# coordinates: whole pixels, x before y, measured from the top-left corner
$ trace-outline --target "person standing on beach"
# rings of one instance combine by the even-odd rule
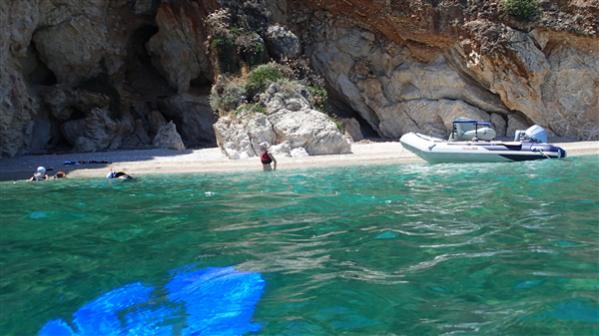
[[[262,142],[260,145],[260,159],[263,167],[263,171],[267,171],[276,170],[277,166],[277,162],[275,158],[272,154],[268,152],[269,144],[266,142]],[[271,163],[273,163],[273,166],[271,166]]]

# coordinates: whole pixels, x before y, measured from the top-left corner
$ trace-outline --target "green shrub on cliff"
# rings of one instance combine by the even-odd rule
[[[508,14],[523,20],[528,20],[532,18],[536,13],[538,9],[538,5],[537,0],[504,0],[503,5],[505,10]]]
[[[279,81],[285,77],[281,68],[281,66],[275,63],[268,63],[266,64],[260,65],[249,72],[246,83],[245,88],[249,97],[253,97],[257,94],[263,92],[271,83]]]
[[[238,115],[244,112],[257,113],[267,114],[266,108],[258,103],[243,103],[245,104],[241,104],[235,111],[235,114]]]
[[[209,98],[212,109],[220,115],[223,115],[229,112],[237,109],[237,107],[246,102],[246,90],[244,85],[237,79],[229,79],[221,76],[213,86],[211,90],[210,98]]]
[[[231,37],[227,36],[217,36],[212,39],[211,44],[211,48],[215,54],[216,58],[216,64],[218,73],[236,73],[239,71],[239,67],[236,56],[236,52],[237,48],[234,41]]]
[[[264,63],[268,56],[264,43],[263,39],[256,33],[251,32],[249,33],[242,33],[235,39],[235,44],[237,48],[237,52],[245,63],[251,67],[260,64]]]
[[[328,95],[327,91],[321,86],[308,86],[308,90],[310,94],[311,98],[311,102],[318,110],[323,111],[327,111]]]
[[[236,39],[239,35],[240,31],[232,23],[231,15],[227,9],[222,9],[209,14],[206,20],[206,25],[211,36],[210,45],[210,50],[216,64],[216,69],[217,73],[237,73],[239,70],[237,51],[237,47],[235,43]]]

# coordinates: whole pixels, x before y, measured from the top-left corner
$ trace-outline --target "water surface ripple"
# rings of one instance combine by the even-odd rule
[[[599,173],[599,156],[553,161],[494,164],[413,165],[284,171],[271,173],[191,175],[145,177],[136,182],[107,184],[104,180],[72,180],[43,183],[1,183],[0,288],[0,335],[35,335],[46,321],[57,318],[68,320],[79,307],[109,290],[138,281],[153,287],[167,282],[168,271],[191,263],[200,267],[234,266],[238,269],[261,273],[267,285],[252,319],[262,326],[261,335],[457,335],[490,334],[529,335],[599,335]]]

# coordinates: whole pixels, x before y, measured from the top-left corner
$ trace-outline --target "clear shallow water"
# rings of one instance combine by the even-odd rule
[[[243,174],[146,177],[136,182],[107,184],[104,180],[73,180],[42,183],[0,183],[0,335],[35,335],[48,320],[59,318],[69,322],[80,307],[112,289],[136,282],[158,287],[168,282],[171,270],[181,267],[234,267],[239,270],[260,273],[265,282],[264,294],[256,305],[252,321],[260,325],[259,335],[327,335],[348,334],[457,335],[486,334],[535,335],[545,334],[584,335],[599,334],[599,157],[593,156],[556,161],[495,164],[385,166]],[[183,314],[168,323],[185,324]]]

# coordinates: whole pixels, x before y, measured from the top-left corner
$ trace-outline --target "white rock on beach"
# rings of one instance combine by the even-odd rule
[[[185,146],[178,132],[177,133],[176,125],[171,121],[160,128],[157,133],[153,140],[153,144],[155,147],[169,149],[180,150],[184,150]]]
[[[266,113],[242,112],[237,115],[222,116],[214,125],[215,132],[219,146],[229,158],[236,159],[256,156],[260,154],[259,143],[266,142],[272,145],[271,149],[275,155],[280,152],[287,156],[293,152],[298,156],[302,156],[304,152],[310,155],[337,154],[344,154],[352,152],[349,138],[342,133],[330,117],[323,113],[313,109],[307,98],[302,95],[306,90],[302,85],[295,83],[271,84],[266,91],[260,95],[260,104],[266,105]]]

